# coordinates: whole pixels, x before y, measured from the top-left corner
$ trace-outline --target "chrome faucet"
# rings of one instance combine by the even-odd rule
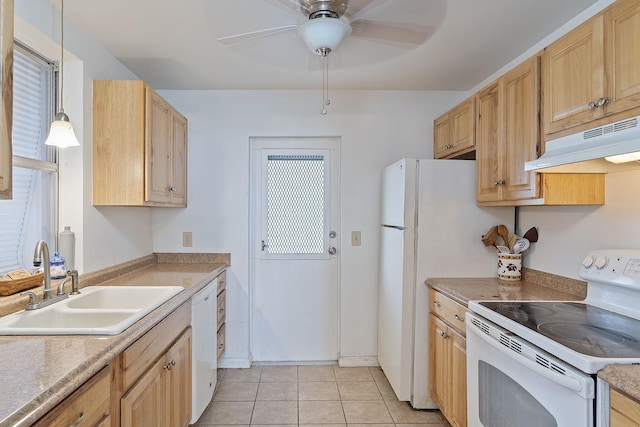
[[[51,288],[51,282],[50,259],[49,250],[47,245],[44,240],[39,240],[36,244],[34,252],[34,256],[33,263],[34,267],[40,267],[43,263],[42,257],[44,260],[44,264],[43,268],[44,278],[44,291],[43,300],[51,299],[53,296],[53,291]]]

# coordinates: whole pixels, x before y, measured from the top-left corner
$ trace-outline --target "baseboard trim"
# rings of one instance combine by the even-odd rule
[[[380,366],[377,357],[373,356],[341,356],[338,360],[338,367],[353,367],[376,366]]]
[[[252,364],[250,358],[229,358],[225,357],[218,363],[218,368],[250,368]]]

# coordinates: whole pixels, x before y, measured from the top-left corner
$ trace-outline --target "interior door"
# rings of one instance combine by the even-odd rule
[[[251,350],[254,361],[315,361],[338,360],[339,302],[339,180],[339,138],[253,138],[252,143],[252,205],[251,260]]]

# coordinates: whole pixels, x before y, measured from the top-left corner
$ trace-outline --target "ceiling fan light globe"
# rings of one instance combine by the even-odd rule
[[[349,24],[343,20],[338,18],[315,18],[305,22],[298,27],[297,34],[311,52],[323,56],[320,52],[333,51],[338,48],[345,38],[349,36],[352,30]]]

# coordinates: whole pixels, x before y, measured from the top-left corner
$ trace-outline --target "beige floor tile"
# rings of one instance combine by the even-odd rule
[[[296,401],[256,401],[251,422],[252,425],[259,425],[274,424],[281,425],[298,423],[298,405]]]
[[[425,411],[413,409],[408,402],[386,401],[390,413],[395,423],[414,424],[418,423],[431,424],[436,424],[440,423],[439,411],[433,410],[425,410]]]
[[[259,382],[297,382],[297,366],[262,366],[262,374]]]
[[[387,382],[376,382],[378,389],[384,400],[396,401],[397,403],[398,399],[397,396],[394,391],[390,384]]]
[[[384,374],[383,370],[379,367],[369,367],[369,370],[371,374],[376,382],[383,381],[387,381],[386,375]]]
[[[259,384],[256,400],[263,401],[294,401],[298,399],[298,385],[296,382],[276,383],[263,382]]]
[[[316,381],[312,382],[299,382],[298,385],[299,392],[298,393],[300,401],[336,401],[340,400],[337,384],[336,382],[325,382]]]
[[[260,381],[260,377],[262,370],[262,366],[253,366],[250,368],[240,368],[226,369],[223,377],[221,382],[252,382],[256,383]]]
[[[298,381],[335,381],[335,377],[333,365],[323,365],[321,366],[298,366]]]
[[[250,424],[251,417],[253,409],[254,402],[213,402],[202,416],[200,421],[201,425],[242,424]]]
[[[410,424],[395,424],[396,427],[441,427],[445,426],[440,422],[436,422],[438,423],[430,423]]]
[[[341,368],[335,365],[334,371],[337,381],[372,381],[373,378],[369,371],[368,367],[349,367]]]
[[[385,404],[383,401],[376,402],[374,401],[367,402],[359,401],[350,401],[348,402],[342,402],[346,419],[348,424],[369,423],[392,423],[393,421]]]
[[[256,398],[256,394],[258,387],[258,383],[238,382],[222,382],[215,394],[214,401],[227,401],[232,402],[249,401],[253,402]]]
[[[369,401],[382,400],[382,397],[375,382],[371,381],[352,381],[348,382],[338,382],[338,387],[340,395],[341,401]]]
[[[299,424],[299,427],[344,427],[348,426],[344,423],[333,423],[329,424]]]
[[[299,422],[302,424],[311,424],[326,423],[330,424],[337,423],[345,423],[345,419],[341,402],[337,401],[299,401]]]
[[[384,424],[376,423],[372,424],[368,423],[364,424],[360,423],[352,423],[348,424],[348,427],[395,427],[395,425],[393,424]]]

